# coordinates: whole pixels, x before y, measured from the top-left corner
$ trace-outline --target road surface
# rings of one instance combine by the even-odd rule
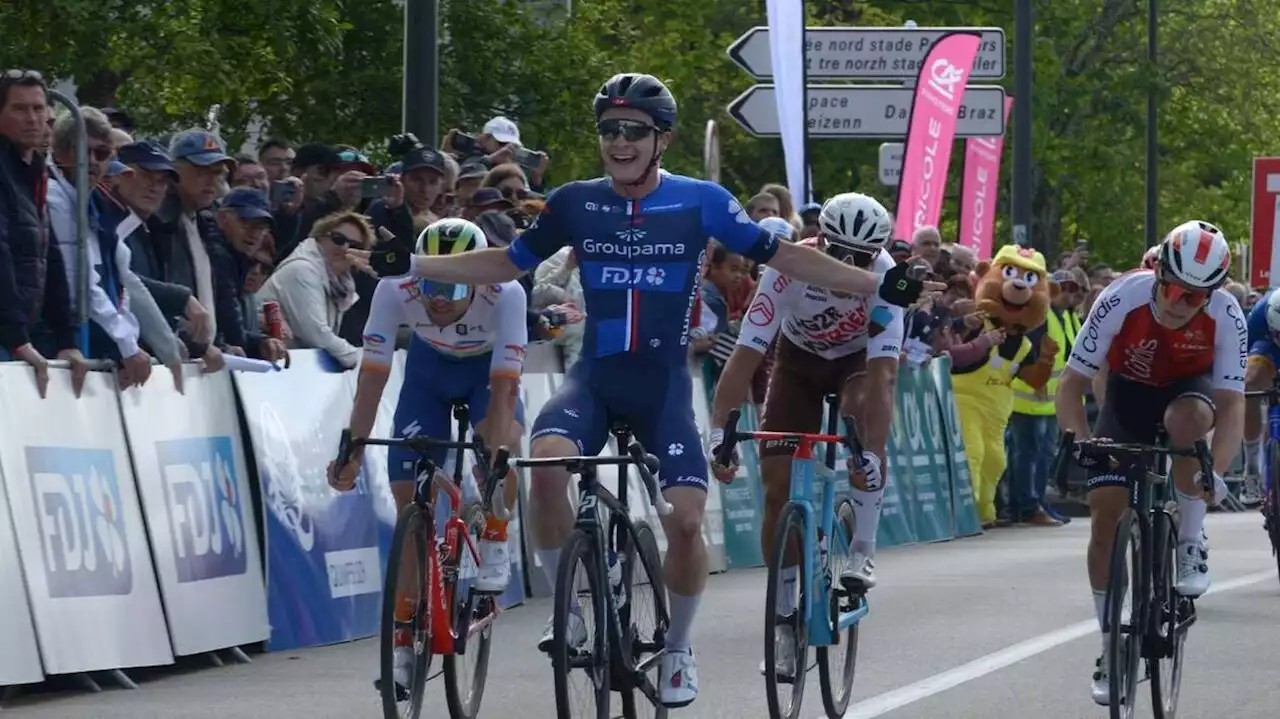
[[[1088,684],[1099,645],[1084,569],[1085,520],[1057,529],[1009,528],[962,541],[881,551],[871,614],[863,626],[854,699],[845,717],[1018,719],[1103,717],[1106,712],[1090,702]],[[145,679],[137,691],[111,689],[96,695],[65,691],[18,696],[0,714],[12,719],[234,719],[252,717],[323,719],[379,718],[379,705],[371,683],[376,664],[376,642],[367,640],[339,646],[255,656],[253,664],[166,671]],[[1179,717],[1273,718],[1279,705],[1280,582],[1256,513],[1215,514],[1208,519],[1215,592],[1198,603],[1200,621],[1191,629]],[[748,719],[767,716],[759,673],[764,571],[751,569],[712,577],[695,632],[702,692],[698,702],[672,716],[691,719]],[[533,647],[550,607],[542,598],[502,616],[482,717],[554,717],[550,665]],[[814,671],[800,717],[817,719],[823,714]],[[429,684],[426,718],[447,717],[441,686]],[[1145,683],[1139,716],[1150,716]]]

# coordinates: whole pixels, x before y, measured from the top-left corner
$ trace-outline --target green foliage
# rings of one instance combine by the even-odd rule
[[[1034,240],[1050,253],[1087,238],[1097,256],[1118,266],[1132,265],[1144,242],[1145,94],[1153,81],[1160,92],[1159,232],[1193,216],[1219,223],[1233,240],[1247,240],[1251,157],[1275,152],[1280,128],[1280,77],[1267,62],[1280,48],[1280,5],[1269,0],[1209,0],[1161,4],[1160,63],[1149,69],[1145,57],[1145,4],[1137,0],[1035,1]],[[124,106],[151,132],[205,121],[214,105],[222,132],[238,143],[257,119],[267,133],[378,148],[401,124],[402,3],[397,0],[273,0],[267,4],[227,0],[6,0],[0,3],[0,67],[36,67],[57,78],[76,78],[83,102]],[[596,88],[615,71],[647,71],[667,81],[682,105],[675,140],[663,163],[672,171],[701,175],[703,133],[708,118],[721,124],[723,182],[742,197],[785,175],[780,141],[750,137],[727,116],[724,107],[754,81],[729,61],[724,50],[741,32],[765,21],[764,0],[574,0],[572,16],[564,16],[563,3],[504,0],[441,0],[440,130],[456,127],[476,133],[486,119],[501,113],[519,122],[526,144],[550,152],[553,183],[588,176],[600,171],[589,103]],[[910,19],[922,26],[999,26],[1005,28],[1012,69],[1013,4],[1004,0],[807,0],[810,25],[897,26]],[[878,141],[820,141],[810,143],[815,188],[821,196],[856,188],[892,201],[895,192],[875,181]],[[1008,242],[1009,183],[1002,183],[996,241]],[[957,143],[952,164],[951,193],[958,191],[962,146]],[[943,232],[954,229],[956,202],[944,208]],[[1005,150],[1006,178],[1012,152]]]

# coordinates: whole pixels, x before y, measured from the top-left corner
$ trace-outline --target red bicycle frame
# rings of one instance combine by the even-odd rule
[[[462,498],[459,486],[438,472],[433,481],[433,488],[444,492],[448,497],[449,517],[445,523],[443,543],[434,531],[430,534],[427,551],[427,578],[429,585],[426,592],[430,598],[430,618],[431,652],[437,655],[454,655],[459,636],[458,628],[454,624],[453,596],[458,590],[458,573],[462,556],[461,549],[464,545],[478,568],[480,556],[466,524],[461,518]],[[479,620],[471,623],[468,616],[467,637],[481,631],[494,621],[499,611],[495,600],[491,612]],[[445,572],[453,575],[447,586]]]
[[[841,443],[846,440],[842,437],[837,435],[765,431],[737,431],[735,435],[738,439],[745,438],[760,440],[792,440],[798,443],[796,448],[792,455],[794,459],[814,459],[813,448],[815,444],[824,443]]]

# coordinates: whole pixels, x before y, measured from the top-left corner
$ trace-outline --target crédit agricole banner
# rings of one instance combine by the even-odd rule
[[[998,194],[1000,166],[1004,135],[983,137],[973,137],[966,140],[962,180],[958,243],[971,249],[979,260],[988,259],[992,256],[995,214]],[[1006,124],[1013,104],[1013,97],[1007,97],[1004,109]]]
[[[947,33],[937,40],[921,65],[905,145],[903,171],[900,183],[894,237],[910,241],[918,228],[938,225],[958,116],[971,70],[981,42],[981,34],[966,32]]]

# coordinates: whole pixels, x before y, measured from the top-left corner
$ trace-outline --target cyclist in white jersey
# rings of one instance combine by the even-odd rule
[[[884,483],[885,449],[892,418],[895,384],[904,331],[903,310],[877,297],[840,293],[793,280],[770,268],[761,277],[756,295],[745,317],[737,345],[720,378],[713,403],[712,456],[723,440],[723,426],[731,410],[745,401],[750,379],[777,337],[776,359],[764,404],[763,431],[820,432],[824,397],[831,393],[840,395],[840,413],[857,417],[859,434],[868,449],[849,464],[856,523],[850,565],[841,575],[870,588],[875,585],[873,557]],[[891,240],[892,218],[879,201],[859,193],[845,193],[829,199],[820,212],[820,236],[801,242],[817,246],[833,257],[881,275],[896,264],[884,249]],[[765,502],[761,539],[764,555],[771,554],[775,523],[789,498],[792,443],[766,440],[760,450]],[[794,629],[788,622],[778,622],[776,672],[781,678],[794,678],[797,656]],[[795,614],[797,565],[782,569],[783,591],[779,592],[776,610],[781,618]],[[731,482],[737,467],[712,466],[718,479]]]
[[[488,447],[520,446],[525,416],[518,388],[528,339],[526,291],[517,281],[471,287],[408,277],[389,277],[378,281],[363,338],[363,357],[350,424],[351,436],[364,439],[372,430],[395,350],[395,336],[400,325],[413,330],[394,422],[396,436],[427,436],[448,440],[451,434],[451,411],[454,401],[466,401],[475,430]],[[501,595],[510,580],[506,522],[490,515],[478,545],[481,564],[473,590]],[[451,255],[487,247],[487,240],[479,227],[466,220],[451,218],[433,223],[417,237],[416,255]],[[388,470],[398,511],[413,499],[417,454],[395,446],[389,451]],[[413,659],[411,634],[396,637],[395,675],[397,683],[407,684]],[[330,484],[343,491],[353,488],[363,453],[357,448],[346,467],[330,466]],[[397,606],[404,622],[410,621],[414,611],[413,595],[401,586]],[[502,500],[506,507],[516,507],[517,484],[513,472],[504,483]],[[432,458],[440,465],[447,454],[441,450]],[[400,576],[415,576],[411,570]]]

